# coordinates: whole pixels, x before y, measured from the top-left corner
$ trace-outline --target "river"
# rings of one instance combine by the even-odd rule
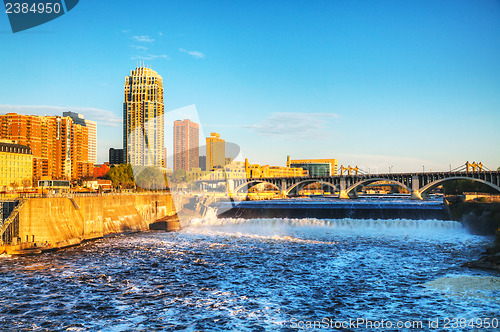
[[[76,247],[32,257],[0,256],[0,330],[93,331],[155,331],[159,330],[212,331],[222,330],[245,331],[295,331],[299,328],[315,327],[317,331],[323,328],[340,327],[344,330],[375,330],[382,325],[381,331],[402,330],[411,326],[421,330],[431,330],[430,324],[437,323],[440,329],[458,324],[454,330],[479,328],[479,323],[499,324],[500,302],[500,274],[496,272],[465,269],[462,264],[477,257],[492,239],[469,234],[458,222],[438,220],[365,220],[347,219],[331,220],[309,219],[218,219],[212,216],[202,220],[193,220],[190,226],[177,233],[149,232],[123,235],[85,243]],[[353,320],[359,320],[360,325],[353,327]]]

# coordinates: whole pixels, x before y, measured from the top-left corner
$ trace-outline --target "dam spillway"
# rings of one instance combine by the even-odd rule
[[[219,217],[226,218],[303,218],[336,219],[350,218],[355,219],[408,219],[415,220],[428,219],[449,220],[448,210],[441,200],[417,201],[401,198],[388,199],[366,198],[346,200],[323,198],[302,198],[300,199],[291,199],[264,201],[220,202],[214,205],[219,212]]]

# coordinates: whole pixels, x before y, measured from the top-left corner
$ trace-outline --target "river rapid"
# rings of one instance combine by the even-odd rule
[[[436,321],[440,330],[444,329],[448,319],[449,330],[472,330],[487,322],[498,324],[500,309],[500,276],[497,272],[473,270],[462,267],[463,263],[477,258],[492,239],[470,234],[456,221],[423,220],[217,219],[213,216],[200,220],[193,220],[190,226],[177,233],[149,232],[124,235],[85,243],[76,247],[32,257],[0,256],[0,331],[156,331],[160,330],[209,331],[295,331],[300,328],[374,331],[432,330]],[[353,320],[366,323],[354,326]]]

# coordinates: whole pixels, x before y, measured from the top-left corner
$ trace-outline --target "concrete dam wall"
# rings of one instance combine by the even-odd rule
[[[90,240],[117,233],[141,231],[148,230],[150,224],[159,219],[168,216],[175,215],[175,210],[171,195],[167,194],[139,194],[135,195],[117,195],[45,198],[28,198],[19,211],[18,236],[12,244],[0,244],[0,253],[25,249],[42,248],[60,248],[77,244],[85,240]]]

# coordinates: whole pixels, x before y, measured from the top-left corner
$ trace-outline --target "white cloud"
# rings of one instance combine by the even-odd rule
[[[62,107],[56,106],[34,105],[0,105],[0,113],[14,113],[30,115],[58,115],[62,116],[62,113],[66,111],[70,111],[82,114],[89,120],[96,121],[98,125],[110,127],[120,127],[122,124],[122,117],[116,115],[110,111],[95,108],[85,107]]]
[[[131,58],[133,60],[147,60],[164,59],[168,59],[170,58],[166,55],[158,55],[149,54],[145,55],[138,55]]]
[[[271,114],[271,116],[257,124],[244,126],[245,127],[250,128],[258,134],[266,136],[283,136],[299,138],[304,138],[306,137],[312,139],[316,138],[321,139],[329,133],[326,127],[328,121],[339,118],[339,115],[334,113],[294,113],[279,112]]]
[[[180,48],[179,51],[186,53],[192,56],[197,59],[201,59],[205,58],[205,54],[201,52],[197,51],[189,51],[182,48]]]
[[[136,36],[138,35],[132,37],[132,38],[140,42],[145,42],[149,43],[154,42],[155,39],[152,38],[146,35]]]
[[[129,45],[130,47],[135,49],[138,50],[144,50],[144,51],[148,50],[148,47],[137,45]]]

